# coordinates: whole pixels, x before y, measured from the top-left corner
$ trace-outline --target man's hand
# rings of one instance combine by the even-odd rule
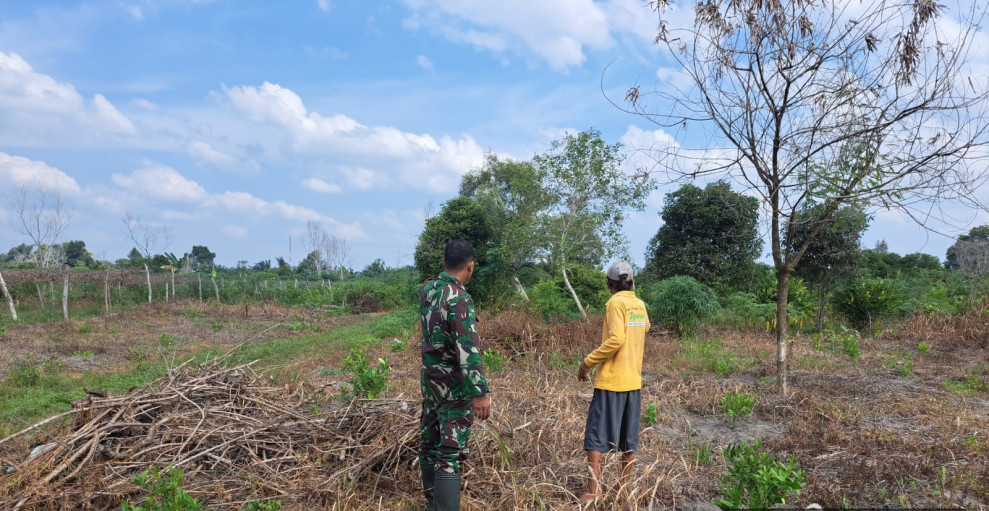
[[[582,359],[578,372],[577,377],[580,382],[588,381],[588,374],[590,369]]]
[[[490,397],[486,394],[472,398],[472,405],[473,411],[477,419],[481,420],[485,420],[490,416],[491,408]]]

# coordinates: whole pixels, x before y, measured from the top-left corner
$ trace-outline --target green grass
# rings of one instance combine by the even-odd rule
[[[686,339],[681,342],[680,352],[673,362],[682,368],[696,372],[710,372],[722,376],[733,374],[756,363],[753,358],[739,356],[731,350],[723,346],[722,342],[717,339],[706,340],[694,339]]]
[[[81,374],[69,374],[60,365],[46,364],[39,368],[27,361],[17,361],[4,381],[0,381],[0,438],[50,416],[69,410],[72,402],[82,398],[85,394],[83,388],[121,393],[133,387],[144,385],[167,374],[166,362],[150,350],[146,356],[136,357],[136,362],[118,371],[106,372],[87,371]],[[239,348],[232,358],[232,363],[238,364],[260,359],[259,369],[288,365],[293,362],[338,350],[345,350],[377,340],[371,333],[373,318],[367,317],[354,324],[322,332],[281,339],[252,341]],[[206,346],[181,359],[194,358],[197,363],[218,356],[226,351]],[[173,339],[163,333],[158,345],[166,350],[175,344]]]

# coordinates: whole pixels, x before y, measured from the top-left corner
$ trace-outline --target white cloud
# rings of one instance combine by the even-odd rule
[[[429,71],[433,71],[434,67],[432,62],[429,58],[424,55],[418,55],[417,60],[417,65],[424,70]]]
[[[359,168],[355,169],[345,169],[344,172],[349,183],[356,188],[360,190],[368,190],[374,187],[378,179],[377,174],[372,170],[364,168]]]
[[[156,111],[158,108],[156,104],[152,102],[145,99],[135,99],[131,101],[132,105],[138,108],[149,111]]]
[[[144,14],[142,10],[139,6],[129,6],[127,9],[128,12],[134,20],[139,21],[143,21],[145,18]]]
[[[466,134],[457,139],[446,136],[437,139],[427,134],[406,133],[392,126],[366,126],[345,115],[324,116],[316,112],[309,112],[297,94],[276,84],[266,82],[259,87],[245,86],[228,87],[224,89],[233,106],[255,121],[271,123],[284,129],[291,135],[294,151],[306,154],[331,155],[341,168],[361,167],[362,173],[347,175],[348,180],[365,190],[370,187],[368,172],[376,174],[382,179],[372,184],[376,186],[408,186],[418,189],[447,192],[455,190],[460,175],[482,162],[484,152],[474,139]]]
[[[223,232],[227,235],[231,237],[238,238],[247,238],[249,233],[248,229],[241,226],[233,225],[228,225],[224,227]]]
[[[318,8],[324,12],[329,12],[330,10],[330,4],[329,0],[317,0],[317,4]]]
[[[12,136],[19,140],[26,138],[38,140],[46,144],[58,139],[62,145],[68,140],[115,140],[114,135],[131,135],[135,133],[135,128],[129,119],[121,113],[102,94],[95,94],[89,103],[72,85],[59,82],[48,75],[36,72],[25,60],[15,53],[0,52],[0,108],[5,112],[0,124],[8,128],[1,131],[3,137]]]
[[[74,179],[62,171],[45,163],[18,156],[13,156],[0,151],[0,182],[6,182],[7,186],[2,187],[26,185],[31,186],[37,186],[42,185],[64,194],[73,195],[80,193],[80,187]]]
[[[612,0],[604,2],[589,0],[504,0],[500,2],[491,2],[452,0],[404,0],[413,13],[403,24],[409,30],[430,29],[455,43],[466,44],[498,54],[510,51],[523,56],[533,56],[555,70],[564,70],[582,65],[586,58],[585,49],[606,49],[614,44],[613,33],[632,34],[636,39],[650,41],[655,35],[655,21],[650,20],[649,11],[640,0]]]
[[[305,188],[321,193],[332,194],[339,194],[343,192],[343,189],[338,185],[333,183],[329,183],[320,179],[314,178],[310,178],[303,181],[302,183]]]
[[[205,189],[194,181],[187,179],[174,169],[164,166],[152,166],[135,171],[128,176],[115,174],[111,177],[111,181],[121,187],[133,193],[138,193],[148,197],[167,201],[188,202],[196,202],[204,200],[208,195]]]
[[[208,164],[222,167],[226,167],[236,163],[236,158],[226,153],[215,149],[206,142],[198,141],[194,141],[189,144],[188,153],[202,164]]]
[[[133,134],[135,131],[133,124],[124,116],[101,94],[95,94],[92,103],[95,110],[96,116],[106,127],[111,133],[129,134]]]

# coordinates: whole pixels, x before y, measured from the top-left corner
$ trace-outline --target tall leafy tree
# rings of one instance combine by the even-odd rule
[[[646,254],[646,265],[642,275],[660,280],[679,275],[689,276],[721,293],[746,288],[755,275],[755,259],[760,255],[761,245],[758,230],[758,199],[732,191],[728,182],[718,181],[701,188],[688,184],[666,195],[663,209],[660,214],[663,224],[649,243]]]
[[[93,266],[95,262],[91,253],[86,249],[85,242],[80,240],[69,241],[62,244],[62,248],[65,264],[72,266]]]
[[[987,274],[989,274],[989,226],[984,225],[972,228],[967,235],[961,235],[953,245],[947,250],[946,265],[949,269],[960,270],[969,281],[972,297],[976,295],[978,281]]]
[[[543,249],[539,224],[540,215],[550,204],[551,197],[543,184],[545,172],[535,167],[531,162],[501,159],[493,154],[488,154],[483,166],[464,175],[461,182],[460,195],[473,199],[484,208],[492,234],[492,246],[487,252],[487,265],[481,271],[509,275],[516,291],[528,300],[526,292],[519,279],[519,273],[524,267],[533,265]]]
[[[844,206],[833,214],[831,219],[819,227],[813,241],[807,246],[801,264],[795,268],[794,273],[802,278],[817,291],[818,307],[815,325],[817,330],[821,330],[827,297],[834,284],[841,279],[851,277],[857,273],[863,257],[860,245],[861,237],[868,225],[868,216],[859,209],[852,206]],[[815,220],[821,216],[819,209],[824,206],[808,204],[788,225],[784,237],[787,250],[792,251],[798,250],[815,227]]]
[[[492,245],[493,237],[484,207],[471,198],[461,196],[446,202],[437,215],[428,219],[417,243],[414,256],[415,268],[423,279],[435,276],[442,270],[442,260],[446,244],[452,239],[464,239],[471,242],[475,250],[475,260],[477,271],[470,284],[471,295],[480,303],[490,303],[497,299],[496,295],[499,285],[498,276],[479,272],[487,263],[487,254]]]
[[[590,129],[576,134],[567,134],[562,139],[553,142],[549,151],[533,157],[533,164],[537,170],[545,174],[544,183],[551,199],[542,223],[546,239],[548,261],[553,269],[560,272],[582,315],[586,318],[586,313],[569,280],[568,269],[575,261],[588,259],[588,254],[593,255],[593,265],[600,265],[602,257],[616,255],[627,256],[623,222],[629,210],[643,210],[645,199],[656,185],[647,175],[629,176],[622,171],[624,156],[621,152],[621,144],[607,144],[598,130]],[[600,252],[593,252],[596,245],[601,248]]]
[[[668,0],[652,2],[660,11],[657,42],[665,45],[693,86],[661,88],[653,92],[668,101],[650,107],[649,92],[635,86],[626,93],[629,109],[675,131],[680,138],[655,158],[679,180],[706,175],[727,175],[750,185],[748,192],[758,196],[768,216],[770,249],[778,283],[776,355],[779,392],[788,393],[787,299],[790,277],[819,231],[842,205],[898,209],[925,223],[932,202],[977,203],[972,194],[983,173],[969,166],[989,143],[988,82],[970,77],[971,47],[987,8],[984,2],[944,24],[938,22],[945,7],[932,1],[874,0],[849,9],[845,1],[702,0],[697,6],[693,22],[676,27],[676,17],[667,15]],[[822,205],[802,245],[787,251],[783,234],[808,202]],[[692,163],[689,158],[708,153],[712,144],[723,146],[718,158]],[[690,136],[696,128],[703,136]]]

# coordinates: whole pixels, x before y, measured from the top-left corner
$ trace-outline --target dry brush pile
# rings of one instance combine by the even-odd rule
[[[272,384],[252,370],[250,364],[227,368],[215,363],[197,369],[181,368],[150,386],[119,396],[90,395],[74,405],[72,410],[48,420],[64,418],[71,422],[57,427],[35,456],[29,457],[19,439],[37,429],[42,423],[0,440],[0,457],[8,473],[0,476],[0,509],[119,509],[122,500],[139,501],[144,491],[132,482],[134,475],[153,467],[178,467],[185,471],[184,489],[193,496],[204,500],[210,509],[240,509],[249,501],[278,499],[288,506],[320,508],[347,501],[356,483],[386,491],[394,486],[398,468],[413,458],[415,417],[387,401],[314,414],[313,400],[298,388],[294,390]]]

